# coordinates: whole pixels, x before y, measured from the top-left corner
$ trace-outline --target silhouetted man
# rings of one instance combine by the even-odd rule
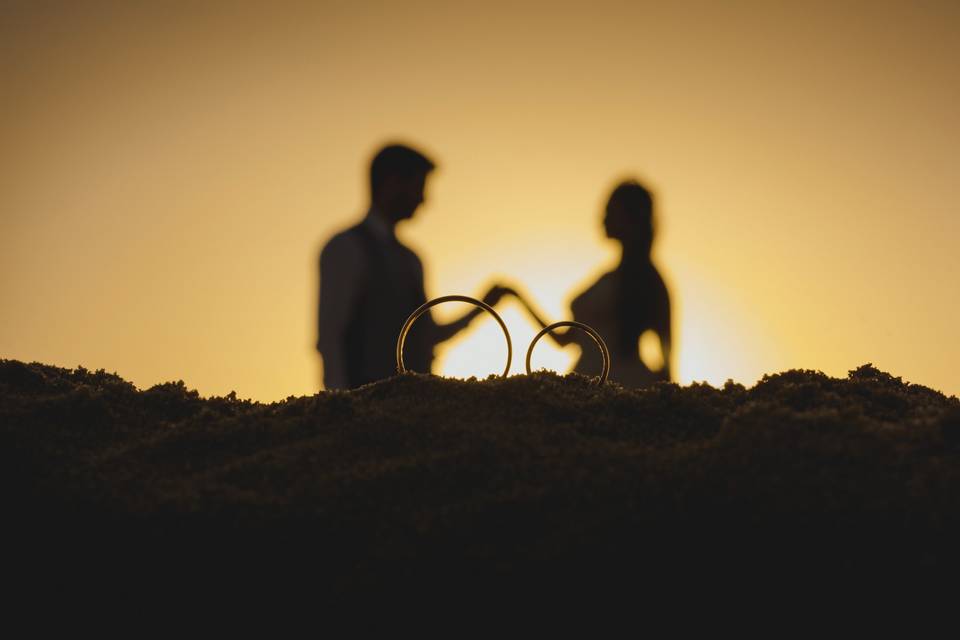
[[[322,250],[320,260],[320,286],[317,348],[324,359],[324,385],[327,389],[352,388],[394,375],[396,371],[395,347],[399,332],[408,316],[426,301],[422,263],[414,252],[399,242],[395,235],[395,224],[412,217],[424,198],[425,180],[436,165],[420,153],[404,145],[389,145],[380,150],[373,159],[370,169],[371,204],[365,217],[360,223],[335,235]],[[429,312],[415,323],[406,341],[403,359],[408,369],[424,372],[431,371],[435,345],[451,338],[465,328],[482,311],[475,308],[455,322],[437,326]],[[494,286],[483,299],[489,304],[496,304],[504,290]]]

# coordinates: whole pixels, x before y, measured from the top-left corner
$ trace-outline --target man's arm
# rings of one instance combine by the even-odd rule
[[[469,311],[459,318],[449,323],[438,325],[434,324],[434,334],[435,343],[447,341],[468,327],[471,322],[480,315],[486,312],[478,307],[472,307]],[[494,285],[488,291],[481,300],[491,307],[496,306],[502,297],[509,291],[498,285]]]
[[[446,324],[437,324],[432,315],[432,310],[427,311],[418,322],[430,328],[421,329],[427,332],[433,345],[447,341],[468,327],[474,319],[485,312],[482,308],[474,307],[457,319]],[[492,307],[498,304],[500,300],[510,290],[495,284],[490,288],[481,300]],[[427,300],[425,292],[422,262],[412,251],[410,255],[414,265],[416,276],[418,280],[422,299]]]
[[[320,287],[318,305],[318,335],[317,348],[323,358],[324,384],[325,389],[349,388],[345,350],[346,331],[361,289],[363,261],[360,248],[347,236],[339,235],[330,240],[321,252],[319,264]]]

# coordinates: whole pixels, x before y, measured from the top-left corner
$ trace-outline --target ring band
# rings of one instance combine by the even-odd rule
[[[396,350],[397,371],[402,374],[406,372],[403,360],[403,346],[411,327],[416,320],[434,306],[446,302],[464,302],[472,304],[490,313],[499,324],[505,336],[507,345],[507,363],[501,377],[506,378],[509,372],[512,360],[512,344],[509,332],[503,320],[491,306],[479,300],[467,296],[457,295],[449,295],[436,298],[425,303],[410,315],[403,326],[398,338]]]
[[[610,367],[610,358],[608,349],[602,337],[592,328],[586,324],[574,321],[559,321],[548,326],[541,330],[534,338],[530,344],[526,356],[526,371],[528,375],[532,373],[531,366],[531,358],[534,347],[540,338],[555,329],[564,326],[577,328],[589,334],[600,349],[603,360],[603,369],[598,381],[598,385],[602,385],[607,379]]]

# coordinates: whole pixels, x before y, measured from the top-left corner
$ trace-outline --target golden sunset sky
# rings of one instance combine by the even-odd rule
[[[141,387],[179,378],[205,395],[228,393],[268,401],[318,390],[319,357],[314,350],[318,251],[331,234],[356,222],[367,207],[367,162],[384,141],[404,140],[437,160],[424,207],[399,233],[425,260],[427,295],[478,294],[499,278],[524,287],[552,319],[569,318],[570,299],[618,258],[600,225],[605,198],[619,178],[636,176],[656,191],[658,224],[655,259],[673,294],[679,382],[755,382],[762,374],[803,367],[839,376],[866,362],[916,383],[960,394],[960,250],[960,117],[960,3],[956,2],[379,2],[56,2],[0,0],[0,357],[114,371]],[[487,319],[440,353],[439,374],[484,376],[502,370],[505,350],[497,325]],[[513,371],[519,373],[534,327],[512,301],[501,308],[516,343]],[[536,365],[566,370],[577,354],[540,342]],[[441,317],[463,311],[448,304]]]

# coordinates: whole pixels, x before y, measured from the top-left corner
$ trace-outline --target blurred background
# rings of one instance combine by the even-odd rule
[[[959,203],[960,4],[953,2],[530,2],[175,2],[59,2],[0,0],[0,357],[114,371],[141,387],[179,378],[205,395],[228,393],[265,401],[317,391],[320,371],[315,342],[318,250],[331,234],[356,222],[366,210],[368,161],[383,142],[398,140],[423,150],[440,164],[428,183],[426,203],[399,234],[425,261],[427,295],[478,294],[498,278],[524,287],[552,320],[567,318],[569,300],[618,258],[600,225],[607,195],[619,178],[637,177],[657,193],[655,259],[672,292],[678,381],[755,382],[762,374],[807,367],[838,376],[865,362],[917,383],[960,394]],[[488,319],[440,352],[437,373],[485,376],[502,370],[505,350],[498,326]],[[501,307],[518,351],[513,369],[519,373],[534,328],[514,302]],[[577,355],[541,341],[534,365],[566,371]],[[437,315],[451,316],[463,310],[447,304]]]

